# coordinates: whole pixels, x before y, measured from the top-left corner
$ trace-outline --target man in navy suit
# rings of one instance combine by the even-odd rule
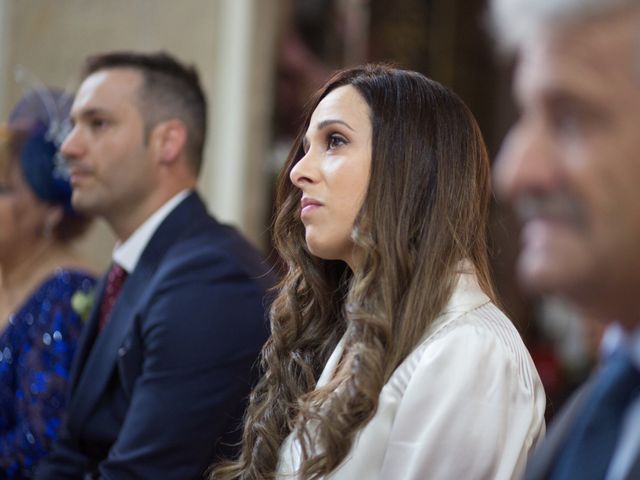
[[[514,92],[521,114],[504,143],[495,166],[495,185],[498,193],[513,203],[522,223],[522,249],[518,262],[518,273],[525,287],[536,293],[558,295],[572,302],[578,309],[609,324],[603,341],[601,366],[551,425],[548,436],[528,464],[526,479],[640,479],[640,0],[491,0],[492,17],[502,46],[516,53]]]
[[[73,129],[60,149],[68,162],[73,191],[72,202],[77,210],[103,217],[117,236],[112,268],[97,290],[96,303],[81,340],[71,375],[68,418],[51,455],[38,467],[37,479],[199,479],[216,456],[227,455],[239,438],[239,427],[259,352],[269,332],[265,312],[265,290],[273,284],[265,262],[236,231],[213,220],[195,190],[206,132],[206,101],[196,72],[167,55],[115,52],[88,58],[84,79],[71,109]]]

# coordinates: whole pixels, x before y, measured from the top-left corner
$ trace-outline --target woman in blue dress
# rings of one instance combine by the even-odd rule
[[[3,154],[0,160],[0,479],[17,479],[30,478],[35,465],[48,451],[56,435],[65,407],[65,391],[71,362],[82,327],[82,316],[90,306],[91,293],[95,280],[87,265],[73,252],[70,244],[86,231],[90,220],[76,214],[70,206],[71,190],[57,147],[64,136],[64,126],[71,100],[69,96],[57,91],[44,89],[30,92],[16,105],[3,132]]]

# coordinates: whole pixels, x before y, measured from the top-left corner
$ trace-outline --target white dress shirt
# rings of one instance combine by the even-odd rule
[[[192,191],[191,189],[185,189],[174,196],[153,213],[146,221],[142,223],[126,241],[117,243],[112,254],[113,261],[119,265],[129,274],[133,272],[144,250],[159,226],[166,218]]]
[[[395,371],[380,393],[378,408],[373,418],[357,435],[350,452],[341,465],[325,478],[335,480],[416,480],[420,479],[439,480],[509,479],[520,478],[529,453],[544,434],[545,393],[531,358],[517,331],[509,320],[481,290],[473,274],[461,274],[456,288],[447,305],[415,349]],[[301,450],[298,442],[291,433],[281,447],[277,479],[294,479],[301,463]],[[325,385],[333,376],[344,348],[341,341],[327,363],[317,385]]]

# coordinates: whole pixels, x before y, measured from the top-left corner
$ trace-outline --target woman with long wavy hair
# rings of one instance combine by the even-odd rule
[[[239,459],[214,466],[210,478],[221,479],[504,479],[516,477],[522,472],[528,453],[544,431],[545,395],[530,357],[513,325],[492,302],[493,291],[489,274],[486,231],[490,190],[490,167],[482,137],[473,116],[459,98],[444,87],[420,74],[379,65],[370,65],[337,72],[317,94],[279,178],[274,236],[276,247],[288,269],[271,310],[272,334],[262,353],[264,375],[252,393],[245,421],[242,449]]]

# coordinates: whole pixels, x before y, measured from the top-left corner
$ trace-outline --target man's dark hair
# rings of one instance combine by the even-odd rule
[[[192,66],[186,66],[166,52],[148,53],[139,53],[127,51],[119,51],[94,55],[87,58],[83,74],[83,78],[101,70],[120,68],[129,68],[140,72],[143,80],[139,93],[140,111],[145,123],[145,136],[147,140],[151,131],[159,122],[174,118],[181,120],[185,124],[187,132],[186,152],[194,172],[199,173],[201,167],[207,126],[207,103],[196,69]]]

